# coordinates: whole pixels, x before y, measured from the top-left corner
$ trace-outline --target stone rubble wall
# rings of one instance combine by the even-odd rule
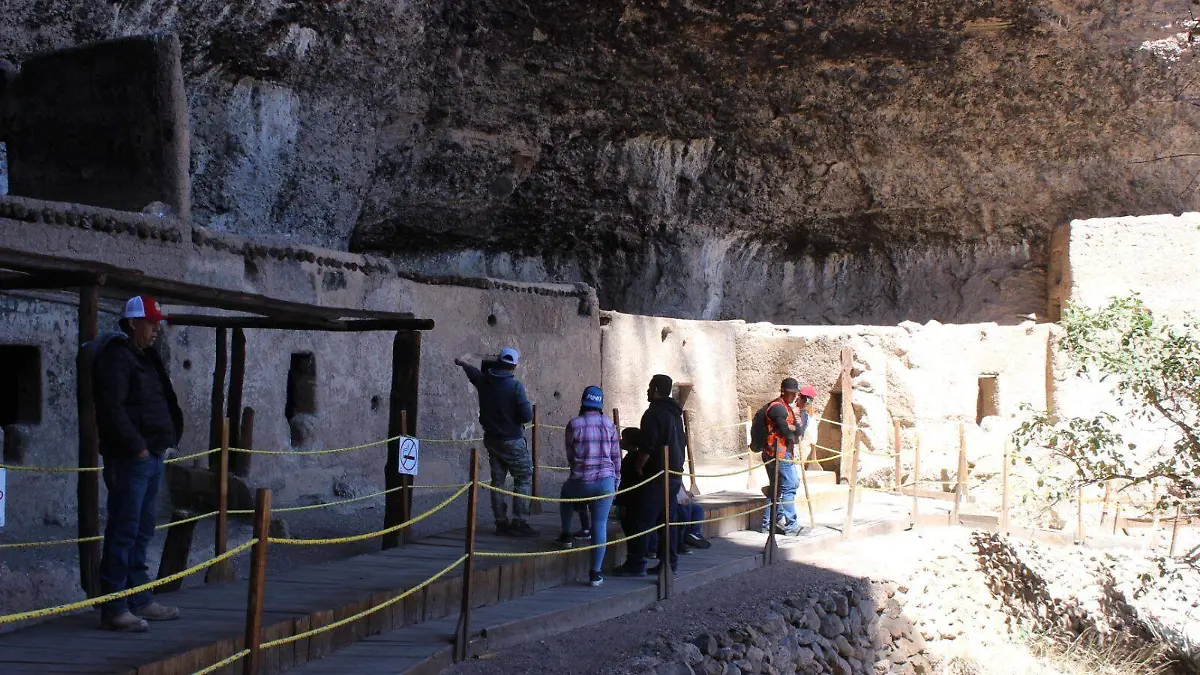
[[[904,611],[906,588],[890,582],[865,580],[771,603],[761,619],[718,633],[701,634],[689,641],[667,645],[660,663],[647,668],[642,675],[782,675],[786,673],[831,673],[835,675],[852,675],[861,673],[914,675],[933,672],[923,636]]]

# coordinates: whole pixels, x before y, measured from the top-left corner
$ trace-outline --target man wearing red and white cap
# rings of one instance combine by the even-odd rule
[[[165,367],[153,345],[166,316],[153,298],[141,295],[127,301],[118,330],[106,333],[83,347],[93,357],[93,385],[100,453],[103,457],[103,476],[107,491],[107,518],[100,569],[101,591],[107,594],[139,586],[151,581],[146,560],[147,549],[156,525],[156,500],[163,474],[165,453],[177,446],[183,430],[183,416]],[[154,602],[150,590],[129,597],[105,603],[101,609],[101,628],[138,633],[149,629],[148,621],[178,619],[178,609]]]

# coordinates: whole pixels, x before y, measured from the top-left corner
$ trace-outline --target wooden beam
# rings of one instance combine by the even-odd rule
[[[246,447],[241,444],[241,417],[246,361],[246,340],[244,331],[239,327],[233,330],[231,349],[230,374],[226,412],[229,427],[229,441],[235,447]],[[247,453],[237,453],[241,455]]]
[[[107,279],[105,274],[56,272],[37,274],[8,274],[0,275],[0,291],[74,288],[84,286],[103,285]]]
[[[388,437],[393,438],[405,433],[415,433],[418,422],[418,399],[421,333],[413,331],[397,331],[393,343],[393,366],[390,398]],[[411,518],[411,493],[412,477],[399,473],[400,440],[388,442],[388,451],[385,463],[385,487],[390,490],[396,489],[386,495],[385,510],[385,527],[393,527]],[[382,543],[384,549],[396,547],[408,539],[408,529],[384,535]]]
[[[292,316],[286,317],[202,315],[172,313],[168,320],[170,325],[221,328],[282,330],[313,330],[337,332],[357,332],[411,330],[433,330],[434,320],[409,318],[336,320],[324,318],[300,318]]]
[[[77,401],[79,442],[78,455],[78,468],[92,468],[100,466],[95,404],[93,390],[93,361],[82,351],[82,345],[97,338],[98,328],[99,286],[93,285],[79,288],[78,337],[80,348],[77,360]],[[99,513],[99,471],[85,471],[77,474],[77,511],[78,537],[82,539],[100,536]],[[100,595],[99,571],[101,548],[100,541],[78,543],[81,585],[89,598]]]

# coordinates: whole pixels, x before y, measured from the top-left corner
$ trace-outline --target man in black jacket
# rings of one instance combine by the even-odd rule
[[[151,581],[146,560],[147,547],[154,533],[156,518],[156,500],[162,478],[165,452],[177,446],[183,430],[183,416],[164,365],[153,345],[165,316],[150,296],[137,296],[127,302],[118,331],[109,332],[83,347],[93,360],[93,385],[100,453],[103,457],[103,477],[107,490],[107,518],[100,571],[101,591],[106,594],[139,586]],[[104,604],[101,609],[101,628],[139,633],[148,630],[148,622],[177,619],[178,609],[155,602],[149,590]]]
[[[669,492],[673,499],[683,490],[682,474],[686,453],[686,439],[681,408],[671,396],[673,381],[668,375],[658,374],[651,379],[647,394],[650,405],[642,417],[640,427],[640,444],[633,462],[637,475],[634,479],[638,482],[663,470],[663,446],[668,447],[669,470],[677,473],[669,474]],[[660,478],[632,494],[637,495],[631,507],[630,526],[637,532],[643,531],[663,521],[663,485]],[[626,562],[614,570],[613,576],[642,576],[646,573],[645,564],[647,537],[643,535],[628,542]],[[678,539],[682,532],[682,528],[672,527],[668,536],[669,563],[673,573],[677,568]]]

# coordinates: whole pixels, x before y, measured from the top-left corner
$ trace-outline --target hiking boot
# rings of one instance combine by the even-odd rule
[[[589,574],[589,585],[592,587],[598,587],[602,585],[604,581],[602,574],[598,571],[591,571]]]
[[[615,577],[642,577],[646,576],[646,571],[644,567],[632,567],[627,564],[623,564],[612,569],[611,575]]]
[[[539,536],[539,532],[533,528],[525,521],[513,521],[508,527],[507,535],[515,537],[531,538]]]
[[[127,611],[113,616],[102,616],[100,627],[103,629],[121,632],[145,632],[149,630],[149,625],[146,620],[138,617]]]
[[[565,549],[570,549],[573,545],[573,541],[571,535],[566,533],[562,533],[556,538],[553,543],[560,548]]]
[[[574,539],[579,540],[588,540],[592,538],[591,530],[587,529],[581,529],[573,534]]]
[[[163,605],[156,602],[151,602],[132,611],[135,615],[149,621],[167,621],[179,619],[179,611],[177,607]]]
[[[711,542],[702,536],[694,533],[689,533],[684,536],[684,541],[689,547],[701,549],[707,549],[711,547]]]

